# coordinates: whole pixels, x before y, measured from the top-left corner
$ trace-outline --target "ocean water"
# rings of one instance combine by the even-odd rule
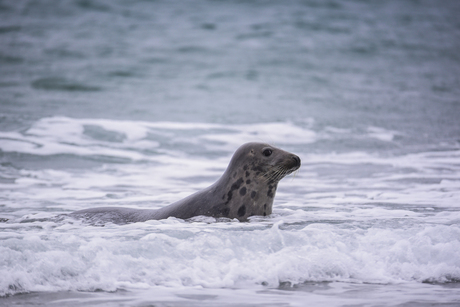
[[[301,1],[140,1],[111,0],[17,1],[0,1],[0,306],[460,306],[460,62],[460,1],[410,1],[309,0]],[[251,218],[248,222],[200,217],[184,220],[174,218],[123,225],[108,223],[88,223],[68,217],[71,211],[102,206],[158,209],[212,184],[222,175],[234,151],[246,141],[267,142],[298,155],[303,160],[300,170],[280,181],[271,216]]]

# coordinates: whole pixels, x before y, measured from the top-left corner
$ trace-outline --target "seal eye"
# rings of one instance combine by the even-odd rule
[[[268,148],[267,148],[263,150],[262,154],[267,157],[271,155],[272,154],[272,150]]]

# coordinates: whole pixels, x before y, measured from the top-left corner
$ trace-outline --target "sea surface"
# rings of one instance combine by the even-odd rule
[[[460,303],[460,1],[430,0],[367,1],[353,0],[232,1],[98,0],[0,0],[0,306],[456,306]],[[175,218],[122,225],[110,223],[90,223],[68,217],[72,211],[101,206],[158,209],[214,183],[225,170],[234,151],[248,141],[266,142],[300,156],[302,167],[279,183],[272,216],[253,216],[248,222],[199,216],[186,221]]]

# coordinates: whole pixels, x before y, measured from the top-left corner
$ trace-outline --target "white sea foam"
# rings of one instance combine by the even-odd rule
[[[3,213],[1,217],[10,219],[0,224],[0,295],[31,291],[104,290],[156,291],[160,287],[171,289],[246,289],[274,291],[281,284],[301,285],[306,282],[334,282],[386,284],[459,281],[460,277],[460,216],[457,209],[460,196],[460,156],[458,151],[424,152],[385,157],[365,152],[324,153],[317,154],[299,150],[303,165],[298,173],[283,180],[279,185],[273,213],[270,217],[254,217],[247,223],[203,217],[185,221],[173,218],[126,225],[106,224],[103,228],[64,217],[56,218],[59,214],[99,206],[122,206],[134,208],[157,208],[169,204],[213,183],[224,171],[235,147],[252,137],[271,138],[270,142],[301,148],[329,133],[348,136],[349,131],[328,129],[318,134],[290,123],[246,125],[231,125],[131,122],[93,119],[73,119],[60,117],[43,119],[26,132],[3,132],[0,146],[3,152],[27,153],[37,157],[69,154],[83,158],[90,156],[109,156],[95,167],[23,169],[4,173],[15,181],[0,184]],[[85,126],[100,127],[97,133],[113,132],[125,135],[116,142],[85,133]],[[175,137],[177,130],[191,134],[190,139],[181,141]],[[196,143],[205,144],[205,149],[196,154],[189,147]],[[128,158],[122,163],[112,163],[112,158]],[[149,140],[153,132],[159,140]],[[145,151],[150,145],[155,151]],[[175,142],[166,140],[172,135]]]
[[[245,142],[252,141],[261,141],[285,144],[303,144],[312,142],[315,138],[315,132],[297,127],[289,123],[275,123],[247,125],[226,125],[195,123],[191,124],[164,122],[153,123],[145,122],[121,121],[98,119],[75,119],[64,117],[53,117],[41,119],[25,132],[0,132],[0,149],[5,152],[14,152],[38,155],[68,154],[85,156],[90,155],[97,155],[110,156],[135,160],[151,159],[151,157],[138,151],[142,149],[153,149],[159,146],[158,142],[147,139],[149,133],[165,136],[173,140],[177,130],[185,130],[196,131],[195,142],[206,140],[227,143],[226,149],[230,151]],[[121,135],[119,142],[107,141],[95,139],[85,133],[85,126],[93,126],[101,128],[106,132],[117,133]],[[230,132],[230,134],[222,134],[218,129]],[[190,139],[181,139],[186,142],[194,142]],[[224,148],[221,144],[218,149],[222,150]]]
[[[151,223],[139,223],[125,226],[107,225],[103,228],[78,224],[48,225],[44,222],[33,222],[26,230],[23,225],[9,225],[21,228],[21,236],[3,237],[1,248],[1,288],[4,294],[19,291],[105,290],[112,291],[118,288],[152,287],[160,285],[172,287],[197,286],[214,288],[264,284],[275,287],[281,282],[301,283],[307,281],[333,281],[389,283],[427,280],[441,282],[460,277],[460,262],[457,256],[460,249],[460,230],[456,227],[439,225],[435,226],[414,227],[407,229],[387,229],[375,227],[365,230],[358,228],[345,228],[332,224],[315,223],[300,229],[291,228],[275,218],[275,222],[265,226],[231,222],[227,225],[199,223],[186,223],[173,219]]]
[[[377,127],[368,127],[369,136],[383,141],[389,142],[393,140],[395,135],[398,135],[398,133],[394,131],[391,131]]]

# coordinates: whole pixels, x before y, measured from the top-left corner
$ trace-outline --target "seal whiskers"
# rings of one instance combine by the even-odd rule
[[[263,177],[264,182],[275,181],[279,181],[286,176],[292,173],[294,171],[290,169],[285,167],[286,166],[276,166],[271,172],[261,175],[260,176],[261,180]]]

